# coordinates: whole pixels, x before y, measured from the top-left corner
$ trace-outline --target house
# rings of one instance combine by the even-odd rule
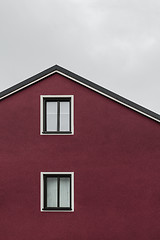
[[[0,124],[1,128],[0,149],[1,182],[0,187],[0,218],[1,240],[8,240],[114,240],[160,240],[160,115],[157,114],[87,80],[59,66],[56,65],[4,91],[0,95],[1,100],[0,107]]]

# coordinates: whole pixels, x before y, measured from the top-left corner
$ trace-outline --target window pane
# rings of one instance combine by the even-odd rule
[[[46,105],[47,111],[46,110],[47,116],[46,115],[47,119],[46,123],[47,125],[47,129],[45,130],[50,131],[57,131],[57,102],[47,102],[47,107]]]
[[[66,177],[67,178],[60,178],[60,207],[70,207],[70,178]]]
[[[70,131],[70,102],[60,102],[60,131]]]
[[[60,113],[63,114],[69,114],[70,110],[70,102],[60,102]]]
[[[47,177],[47,207],[57,207],[57,178],[49,177]]]

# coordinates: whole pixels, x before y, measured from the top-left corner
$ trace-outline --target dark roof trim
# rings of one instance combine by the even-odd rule
[[[5,90],[0,93],[0,98],[1,100],[9,96],[10,95],[15,93],[49,76],[57,72],[58,73],[67,77],[74,81],[75,81],[99,93],[107,97],[136,111],[142,114],[159,122],[160,122],[160,115],[149,110],[125,98],[124,98],[117,94],[98,85],[80,76],[61,67],[57,65],[54,65],[54,66],[50,68],[23,81]]]

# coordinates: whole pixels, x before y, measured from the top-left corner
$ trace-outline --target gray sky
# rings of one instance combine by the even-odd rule
[[[5,89],[56,64],[76,73],[112,91],[160,114],[160,96],[159,92],[160,86],[160,13],[160,0],[34,0],[30,1],[26,0],[0,0],[0,37],[1,41],[0,50],[0,91]]]

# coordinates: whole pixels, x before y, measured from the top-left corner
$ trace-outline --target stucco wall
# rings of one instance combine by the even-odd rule
[[[0,141],[0,166],[1,170],[0,181],[0,218],[1,238],[5,240],[82,240],[97,240],[101,239],[114,240],[160,240],[160,127],[158,123],[133,111],[57,74],[54,75],[3,100],[0,104],[0,124],[1,128]],[[40,172],[48,172],[75,172],[75,211],[71,213],[40,213]],[[40,95],[48,95],[74,95],[74,124],[75,132],[73,136],[40,136]]]

